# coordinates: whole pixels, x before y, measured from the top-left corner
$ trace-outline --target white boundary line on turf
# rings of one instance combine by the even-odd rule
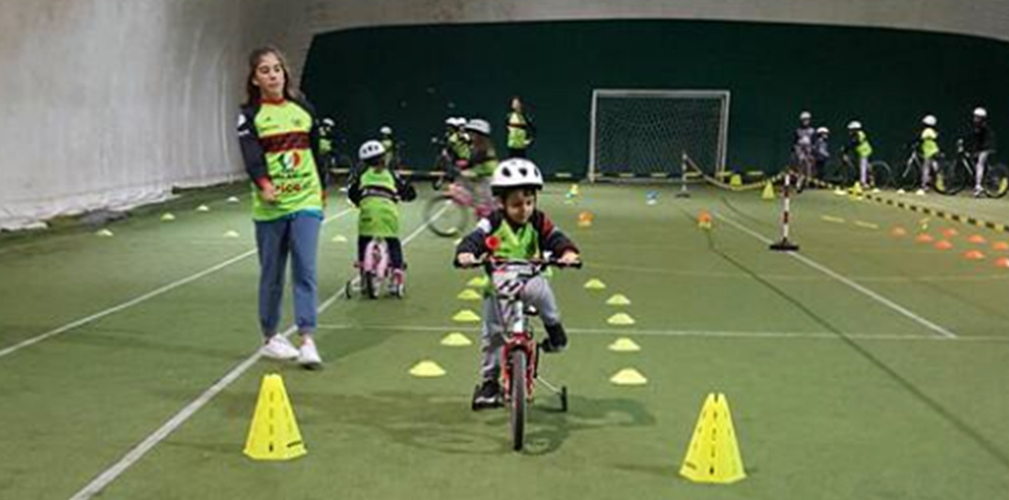
[[[98,494],[163,440],[180,427],[199,410],[240,377],[262,357],[258,347],[255,353],[235,367],[217,382],[188,404],[155,431],[134,447],[118,461],[100,474],[83,488],[73,495],[70,500],[87,500]],[[429,221],[438,218],[445,211],[444,207],[430,219],[423,221],[417,229],[403,240],[404,246],[419,235],[427,228]],[[318,313],[322,313],[344,295],[342,288],[318,306]],[[293,325],[281,334],[288,337],[296,331],[297,327]]]
[[[252,249],[197,273],[161,287],[130,300],[109,308],[87,317],[79,319],[50,331],[22,341],[18,343],[0,350],[0,359],[22,349],[46,340],[144,302],[218,271],[256,254],[257,250]],[[328,223],[350,213],[352,209],[346,209],[326,219],[323,224]]]
[[[568,328],[568,333],[598,335],[678,337],[724,338],[825,340],[838,339],[839,335],[832,332],[794,332],[675,330],[630,329]],[[350,331],[354,330],[371,331],[394,331],[432,333],[436,332],[445,333],[456,331],[475,333],[479,333],[478,327],[443,326],[393,325],[372,324],[364,325],[342,324],[319,324],[318,329],[326,330]],[[965,341],[976,342],[1009,343],[1009,336],[974,336],[949,339],[943,337],[900,334],[889,334],[855,333],[844,336],[859,340],[930,342]]]
[[[887,307],[921,325],[942,337],[948,339],[958,338],[957,334],[917,314],[870,289],[796,252],[785,252],[790,256],[830,277],[871,298]],[[736,221],[716,212],[717,217],[728,224],[768,245],[772,243],[771,240]]]

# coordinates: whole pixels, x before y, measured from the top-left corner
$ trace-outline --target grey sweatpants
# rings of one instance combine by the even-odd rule
[[[501,351],[506,339],[506,326],[498,313],[497,298],[493,297],[485,297],[483,301],[481,343],[481,375],[484,380],[496,380],[500,377],[501,363]],[[560,313],[555,298],[547,280],[543,276],[538,276],[527,282],[521,297],[526,306],[533,305],[538,311],[541,319],[545,325],[556,325],[561,323]]]
[[[975,181],[975,191],[978,192],[983,190],[983,181],[988,158],[992,151],[983,151],[978,153],[975,173],[976,177]]]

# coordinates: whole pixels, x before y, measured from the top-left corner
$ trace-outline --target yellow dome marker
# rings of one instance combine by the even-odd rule
[[[608,350],[615,352],[636,352],[642,350],[639,345],[629,338],[624,337],[618,339],[608,346]]]
[[[472,345],[474,343],[469,338],[462,333],[458,332],[454,332],[447,335],[441,340],[440,344],[444,346],[453,347],[463,347]]]
[[[232,230],[225,232],[223,236],[226,238],[239,238],[240,234],[236,231]]]
[[[486,276],[481,275],[473,278],[466,285],[473,288],[482,288],[487,286],[489,282]]]
[[[281,377],[277,374],[268,374],[263,377],[257,402],[244,450],[244,454],[255,460],[287,460],[299,457],[307,453],[293,410]]]
[[[98,231],[95,234],[100,237],[110,237],[114,236],[113,232],[107,229],[102,229]]]
[[[477,314],[470,310],[461,310],[453,317],[453,321],[463,323],[480,322],[481,318]]]
[[[625,296],[621,294],[615,294],[607,300],[606,304],[613,306],[626,306],[631,304],[631,301]]]
[[[331,241],[335,243],[345,243],[349,240],[346,236],[338,234],[333,237]]]
[[[482,296],[481,294],[474,290],[467,288],[458,294],[457,296],[458,300],[471,301],[481,300]]]
[[[608,324],[622,326],[626,326],[635,324],[635,320],[629,315],[625,313],[617,313],[612,316],[607,320]]]
[[[175,221],[176,219],[175,215],[171,213],[165,213],[162,215],[160,220],[164,222],[168,222]]]
[[[638,371],[632,368],[626,368],[621,370],[610,378],[610,382],[616,385],[629,386],[638,386],[647,384],[647,379]]]
[[[235,196],[232,196],[227,199],[228,204],[229,203],[239,203],[240,201],[240,199],[239,198]]]
[[[744,479],[746,476],[732,419],[727,400],[724,394],[711,393],[707,397],[701,411],[683,463],[680,470],[680,474],[691,481],[699,483],[728,484]]]
[[[606,286],[601,280],[597,279],[592,279],[585,283],[584,288],[591,290],[601,290],[606,288]]]
[[[409,370],[409,374],[415,377],[422,378],[432,378],[444,376],[447,372],[436,363],[432,361],[421,361]]]
[[[197,213],[198,212],[209,212],[210,210],[210,208],[206,205],[201,205],[196,208]]]

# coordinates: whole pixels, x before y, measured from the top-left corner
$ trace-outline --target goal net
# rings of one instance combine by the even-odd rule
[[[686,154],[708,175],[717,175],[725,169],[730,96],[730,91],[714,90],[631,90],[597,89],[592,92],[589,181],[644,178],[680,180],[682,156]]]

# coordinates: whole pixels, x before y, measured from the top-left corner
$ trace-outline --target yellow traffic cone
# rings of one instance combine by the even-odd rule
[[[462,323],[481,322],[481,317],[474,312],[470,310],[461,310],[453,317],[453,321]]]
[[[705,483],[728,484],[744,479],[746,476],[727,400],[722,393],[711,393],[707,397],[703,406],[684,460],[680,470],[681,475],[694,482]]]
[[[773,185],[770,181],[765,183],[761,197],[764,200],[773,200],[776,198]]]
[[[268,374],[263,378],[255,411],[246,442],[244,454],[255,460],[288,460],[307,454],[306,449],[281,377],[277,374]]]

